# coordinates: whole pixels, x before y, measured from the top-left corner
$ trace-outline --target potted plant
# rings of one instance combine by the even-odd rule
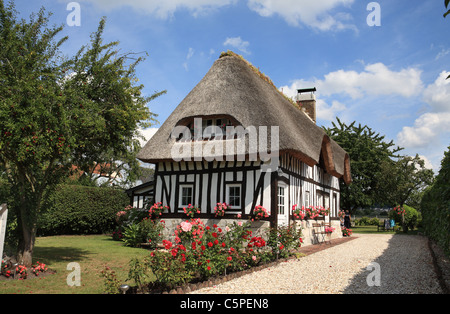
[[[161,216],[164,211],[169,209],[169,207],[167,206],[163,206],[161,201],[151,206],[149,210],[148,210],[150,218],[152,219],[156,219],[161,217]]]
[[[263,218],[268,218],[269,216],[266,209],[260,205],[257,205],[254,210],[254,214],[255,218],[253,219],[258,220],[259,220]]]
[[[193,218],[195,214],[199,214],[201,213],[200,208],[196,207],[197,206],[193,206],[190,204],[186,207],[183,208],[184,212],[188,217]]]
[[[225,214],[226,209],[227,211],[228,205],[225,203],[217,203],[217,207],[216,205],[214,209],[215,211],[215,216],[218,217],[223,217]]]
[[[292,211],[294,218],[302,220],[305,218],[306,213],[305,212],[305,207],[299,208],[297,204],[296,204],[292,206]]]
[[[344,227],[342,230],[343,235],[344,237],[351,236],[352,234],[352,230]]]

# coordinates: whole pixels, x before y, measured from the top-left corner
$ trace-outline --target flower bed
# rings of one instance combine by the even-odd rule
[[[0,274],[3,278],[8,279],[17,279],[22,280],[42,276],[42,274],[52,273],[54,272],[49,271],[47,266],[45,264],[38,261],[29,268],[23,265],[17,265],[13,264],[10,260],[4,260],[1,267]]]
[[[212,278],[249,269],[260,266],[283,257],[287,257],[302,244],[301,231],[291,227],[268,230],[266,234],[255,235],[251,229],[252,224],[257,223],[250,221],[235,221],[223,227],[216,225],[208,226],[200,219],[191,218],[181,222],[176,228],[174,241],[163,240],[164,249],[152,251],[150,255],[141,264],[141,269],[134,268],[134,278],[145,271],[151,271],[157,279],[150,285],[150,289],[157,289],[168,290],[189,283],[207,281]]]

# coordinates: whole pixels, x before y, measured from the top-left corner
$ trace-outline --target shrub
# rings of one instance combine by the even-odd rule
[[[389,212],[389,217],[390,219],[394,219],[396,223],[402,226],[404,232],[407,232],[408,230],[412,230],[417,227],[419,220],[421,220],[421,216],[419,212],[415,209],[414,208],[407,205],[405,205],[402,207],[398,206]],[[404,215],[404,219],[403,221],[403,217]]]
[[[179,285],[189,282],[193,277],[192,272],[186,267],[186,263],[182,261],[181,255],[177,257],[170,252],[162,251],[156,251],[152,252],[150,258],[146,259],[146,263],[156,278],[155,282],[160,285],[164,288],[173,288]]]
[[[421,206],[422,214],[423,218],[422,223],[426,234],[440,245],[449,257],[450,255],[450,184],[450,146],[445,153],[443,160],[441,162],[441,168],[433,185],[426,190],[422,199]]]
[[[271,229],[269,233],[268,245],[271,249],[272,253],[275,256],[288,257],[291,251],[301,246],[302,238],[301,229],[297,230],[295,224],[291,226],[280,226],[277,228]]]
[[[151,248],[156,248],[157,244],[161,242],[162,236],[162,232],[164,228],[164,223],[160,221],[154,221],[150,219],[144,219],[139,222],[127,225],[124,230],[122,239],[126,246],[133,247],[139,247],[143,243],[149,243]]]
[[[369,225],[376,226],[378,226],[380,222],[380,220],[378,218],[374,217],[375,218],[371,218],[369,221]]]
[[[129,198],[123,190],[114,188],[102,187],[91,187],[75,185],[60,185],[49,197],[48,202],[44,204],[42,213],[38,216],[38,235],[44,236],[54,235],[77,234],[98,234],[113,231],[116,225],[116,214],[124,208],[129,202]]]
[[[293,227],[285,227],[271,230],[267,241],[262,237],[253,235],[250,222],[234,222],[222,229],[215,225],[206,227],[200,219],[191,219],[182,222],[175,230],[175,243],[163,239],[164,251],[152,252],[146,263],[156,277],[156,283],[164,287],[172,288],[195,278],[203,280],[213,276],[246,269],[274,259],[278,256],[287,256],[301,244],[301,232]]]

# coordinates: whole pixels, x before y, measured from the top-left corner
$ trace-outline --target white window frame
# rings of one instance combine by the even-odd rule
[[[181,208],[187,207],[189,204],[194,205],[193,202],[194,187],[193,184],[182,184],[180,185],[179,186],[179,198],[178,207]],[[186,188],[190,188],[191,190],[191,202],[187,204],[183,204],[183,189]]]
[[[235,183],[231,184],[226,184],[226,202],[227,204],[231,204],[230,199],[230,188],[238,187],[239,189],[239,201],[240,205],[238,206],[229,206],[230,209],[238,210],[242,209],[242,184],[240,183]]]
[[[311,205],[310,202],[310,191],[305,191],[305,207],[309,207]]]

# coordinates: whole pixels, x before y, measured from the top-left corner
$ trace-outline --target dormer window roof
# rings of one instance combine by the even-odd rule
[[[221,140],[235,139],[243,135],[242,132],[239,132],[238,123],[231,117],[223,115],[224,116],[204,117],[193,117],[188,119],[184,119],[178,123],[176,132],[178,136],[176,138],[176,142],[200,141]]]

